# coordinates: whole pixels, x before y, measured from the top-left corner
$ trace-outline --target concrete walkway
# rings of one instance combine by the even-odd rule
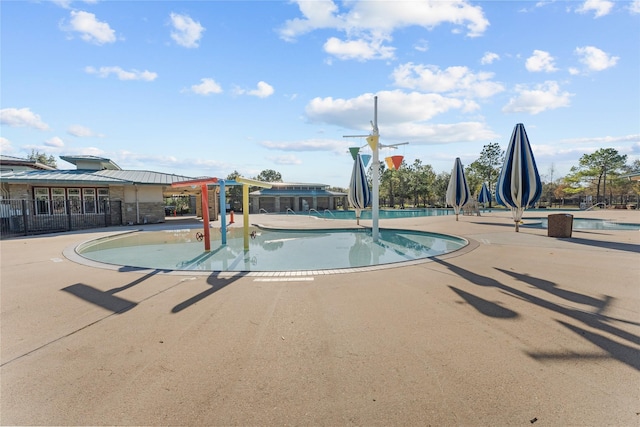
[[[4,425],[286,425],[334,426],[481,425],[640,426],[640,231],[574,231],[570,239],[549,238],[545,229],[522,228],[517,234],[508,213],[496,212],[479,216],[453,216],[381,220],[381,227],[406,228],[460,235],[473,243],[466,250],[419,264],[375,271],[269,279],[242,275],[204,275],[94,268],[65,258],[65,249],[124,228],[112,228],[1,241],[1,311],[0,422]],[[354,226],[353,222],[327,221],[300,216],[251,215],[251,222],[278,227],[321,227]],[[640,224],[640,211],[571,212],[577,217],[596,217]]]

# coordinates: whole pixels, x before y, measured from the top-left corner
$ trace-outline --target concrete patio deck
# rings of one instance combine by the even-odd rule
[[[110,228],[1,241],[0,311],[0,423],[4,425],[385,425],[545,425],[640,426],[640,231],[575,231],[569,239],[549,238],[545,229],[523,228],[516,234],[508,212],[495,212],[481,216],[450,216],[381,220],[381,227],[406,228],[458,235],[473,243],[466,250],[414,265],[344,274],[322,274],[300,277],[265,277],[103,269],[75,262],[64,256],[65,251],[83,241],[125,229]],[[301,216],[251,215],[251,222],[277,227],[321,227],[354,226],[354,222],[328,221]],[[576,218],[595,217],[640,224],[640,211],[571,212]]]

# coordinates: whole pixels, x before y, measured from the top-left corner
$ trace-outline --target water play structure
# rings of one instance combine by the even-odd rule
[[[372,215],[372,236],[374,242],[378,240],[379,228],[379,177],[380,173],[379,168],[379,148],[395,148],[402,145],[407,145],[408,142],[387,145],[379,143],[378,113],[377,102],[378,98],[374,95],[374,118],[371,122],[372,130],[371,134],[367,135],[345,135],[344,138],[366,138],[367,144],[362,147],[354,147],[349,149],[354,157],[360,148],[368,146],[372,149],[372,193],[371,197]],[[394,166],[398,159],[397,159],[391,162]],[[399,159],[398,167],[402,163],[402,159]]]
[[[205,251],[211,251],[211,243],[209,222],[209,212],[207,192],[208,185],[212,184],[221,186],[219,192],[221,212],[220,218],[221,224],[221,245],[227,245],[227,235],[226,216],[223,209],[226,205],[226,198],[225,185],[243,185],[243,212],[244,224],[243,228],[244,234],[244,249],[249,250],[249,195],[248,191],[250,186],[254,186],[264,188],[271,188],[271,184],[265,182],[239,177],[235,181],[231,180],[227,180],[211,177],[173,183],[171,187],[190,187],[195,188],[200,185],[202,195],[203,229],[202,238],[198,239],[204,241],[204,247]]]

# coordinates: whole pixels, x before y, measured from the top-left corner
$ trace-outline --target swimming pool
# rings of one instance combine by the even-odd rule
[[[626,230],[640,230],[640,224],[626,223],[621,223],[604,219],[586,218],[577,218],[573,217],[573,230],[617,230],[621,231]],[[548,228],[548,217],[542,217],[540,218],[527,218],[523,219],[524,223],[523,224],[524,227],[540,228]]]
[[[379,209],[379,218],[384,219],[390,219],[414,217],[451,215],[455,213],[452,209],[440,208],[429,208],[413,209]],[[294,213],[297,215],[309,215],[327,219],[355,219],[355,210],[331,210],[319,211],[313,209],[309,211],[299,212]],[[372,210],[363,210],[360,219],[372,219]],[[286,213],[280,213],[277,215],[284,214]],[[287,214],[292,215],[292,213]]]
[[[260,271],[311,271],[345,269],[393,264],[423,259],[459,250],[469,244],[465,239],[441,234],[406,230],[380,229],[378,242],[373,242],[370,229],[290,230],[252,229],[256,236],[250,240],[249,250],[244,252],[242,228],[233,228],[228,230],[226,245],[221,245],[219,231],[212,230],[211,251],[205,252],[201,241],[197,241],[196,235],[201,229],[185,229],[131,232],[83,243],[76,248],[76,253],[85,258],[102,263],[122,266],[171,270],[227,271],[239,272]]]

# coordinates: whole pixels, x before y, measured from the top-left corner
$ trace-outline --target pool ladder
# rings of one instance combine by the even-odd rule
[[[335,218],[335,216],[329,209],[325,209],[322,214],[317,210],[312,208],[308,212],[309,216],[313,216],[311,214],[311,212],[315,212],[317,215],[317,217],[321,217],[325,219],[327,219],[326,214],[328,214]]]

